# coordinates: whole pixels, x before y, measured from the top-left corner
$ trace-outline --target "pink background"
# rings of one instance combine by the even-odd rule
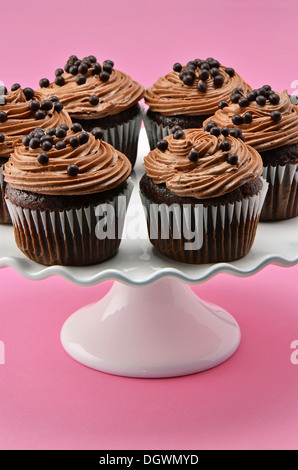
[[[242,329],[242,342],[236,354],[223,365],[203,373],[182,378],[151,380],[119,378],[96,372],[78,364],[63,351],[59,337],[62,324],[75,311],[82,306],[100,299],[110,287],[110,282],[88,288],[81,288],[55,277],[40,282],[28,281],[10,269],[1,270],[0,340],[5,344],[5,364],[0,364],[0,449],[297,449],[298,415],[298,366],[291,363],[291,342],[298,339],[297,267],[285,269],[271,266],[249,279],[220,275],[193,289],[203,298],[219,304],[234,315]],[[1,6],[0,46],[1,50],[0,78],[9,88],[15,81],[24,86],[36,87],[40,78],[52,78],[56,68],[64,65],[69,55],[96,55],[99,61],[113,59],[116,68],[121,69],[146,86],[171,69],[173,63],[177,61],[184,63],[195,58],[213,56],[226,65],[235,67],[254,87],[269,84],[278,91],[286,89],[294,93],[297,86],[291,82],[298,80],[297,51],[298,0],[240,2],[236,0],[219,1],[178,0],[83,0],[53,0],[49,3],[32,0],[12,1]]]

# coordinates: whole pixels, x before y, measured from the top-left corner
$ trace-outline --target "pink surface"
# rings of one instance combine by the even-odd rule
[[[298,383],[298,366],[291,362],[291,342],[298,340],[297,287],[298,267],[286,269],[269,267],[253,277],[242,279],[221,275],[194,289],[204,298],[220,305],[234,315],[242,330],[242,342],[236,354],[228,361],[215,369],[184,378],[157,380],[126,379],[98,373],[76,363],[64,352],[59,339],[61,326],[71,313],[86,304],[100,299],[109,288],[110,283],[88,288],[80,288],[58,278],[37,282],[27,281],[8,268],[1,271],[0,345],[5,347],[5,363],[0,365],[0,449],[215,449],[268,448],[297,449],[298,415],[297,387]],[[175,61],[185,62],[197,57],[213,56],[226,65],[235,67],[254,87],[269,83],[274,89],[295,92],[298,70],[296,57],[298,0],[250,2],[243,4],[235,0],[205,2],[196,0],[106,1],[87,0],[83,2],[51,0],[50,6],[39,1],[7,2],[1,8],[2,18],[0,34],[1,53],[0,78],[8,87],[15,82],[35,87],[42,76],[52,78],[54,70],[64,64],[69,55],[96,55],[98,60],[113,59],[116,67],[125,71],[146,86],[170,70]]]

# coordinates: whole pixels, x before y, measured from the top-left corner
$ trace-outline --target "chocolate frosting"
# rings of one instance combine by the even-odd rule
[[[12,188],[45,195],[61,195],[65,196],[91,194],[98,193],[119,187],[129,176],[131,172],[131,164],[125,155],[116,150],[109,144],[89,134],[88,142],[74,148],[68,143],[73,136],[79,137],[79,133],[75,133],[69,130],[65,138],[66,148],[58,150],[54,146],[47,153],[49,160],[47,164],[40,164],[37,158],[42,149],[33,149],[22,145],[16,148],[5,167],[4,174],[5,180]],[[70,165],[77,165],[79,172],[76,176],[70,176],[67,170]]]
[[[192,85],[185,85],[179,77],[179,73],[173,71],[164,76],[159,78],[153,85],[146,90],[144,95],[145,103],[149,106],[152,111],[171,116],[176,115],[211,115],[217,110],[219,101],[228,99],[234,89],[240,87],[246,92],[252,89],[236,72],[231,78],[225,70],[227,68],[221,65],[219,68],[220,74],[225,78],[222,87],[216,87],[211,76],[206,80],[207,92],[199,91],[197,87],[199,80],[198,75],[200,71],[198,68],[195,72],[196,76]],[[185,65],[182,70],[186,69]]]
[[[230,103],[229,106],[217,110],[213,116],[205,121],[203,125],[206,125],[208,121],[213,120],[220,127],[240,127],[245,138],[246,143],[252,146],[260,152],[266,151],[289,144],[293,144],[298,142],[298,107],[291,102],[287,90],[280,93],[275,92],[280,98],[279,104],[272,105],[268,99],[264,106],[259,105],[254,101],[250,102],[249,106],[242,108],[237,104]],[[252,118],[252,122],[248,124],[243,124],[239,126],[235,126],[230,118],[236,114],[242,115],[250,111]],[[282,116],[280,121],[274,122],[270,116],[273,111],[279,111]]]
[[[261,158],[258,152],[246,144],[240,139],[229,136],[225,137],[221,136],[217,137],[206,132],[202,129],[189,129],[184,131],[185,136],[177,140],[171,135],[164,138],[168,141],[168,147],[166,151],[162,151],[157,148],[149,152],[144,161],[144,167],[148,176],[157,184],[165,183],[166,187],[178,196],[205,199],[221,196],[230,192],[247,183],[256,181],[262,174],[263,167]],[[191,162],[188,156],[193,149],[199,153],[200,157],[196,162]],[[238,158],[238,165],[231,165],[227,160],[229,154],[236,154]],[[220,149],[221,144],[224,140],[230,142],[231,146],[230,150],[225,152]]]
[[[98,75],[93,75],[91,68],[85,75],[87,81],[83,84],[79,85],[75,82],[76,76],[66,72],[61,75],[65,81],[64,86],[59,86],[54,82],[50,83],[49,87],[42,88],[41,91],[48,96],[57,96],[71,116],[80,119],[93,119],[102,118],[109,115],[117,114],[133,106],[142,99],[144,92],[144,88],[138,83],[133,81],[131,77],[120,71],[113,69],[108,82],[103,82]],[[91,95],[96,95],[99,99],[99,103],[95,105],[90,104],[89,99]]]
[[[9,158],[9,157],[15,146],[20,144],[23,137],[31,132],[38,126],[44,129],[58,126],[60,124],[64,124],[71,125],[71,120],[67,112],[63,109],[59,112],[52,110],[46,113],[46,117],[43,119],[36,119],[33,113],[29,108],[30,101],[27,100],[22,88],[20,88],[14,91],[10,91],[5,95],[6,101],[6,105],[0,105],[0,111],[3,111],[7,114],[8,118],[5,122],[0,122],[0,133],[3,133],[5,137],[5,141],[0,144],[0,158]],[[39,91],[35,91],[33,99],[40,103],[48,98]]]

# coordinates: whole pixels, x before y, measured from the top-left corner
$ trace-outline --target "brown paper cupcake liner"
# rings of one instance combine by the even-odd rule
[[[0,224],[11,224],[11,218],[6,204],[5,197],[5,185],[3,173],[4,165],[0,166]]]
[[[153,246],[162,254],[177,261],[194,264],[201,264],[233,261],[246,255],[252,246],[254,241],[261,211],[267,190],[268,184],[263,180],[263,187],[258,194],[245,199],[224,205],[209,206],[205,207],[201,204],[186,204],[182,206],[177,204],[170,206],[166,204],[158,204],[151,200],[141,193],[141,197],[147,220],[149,238]]]
[[[160,124],[158,124],[148,117],[148,116],[145,109],[143,109],[143,120],[149,144],[150,150],[156,149],[156,145],[158,141],[171,134],[172,134],[171,128],[168,126],[163,126]]]
[[[289,219],[298,216],[298,164],[285,164],[287,165],[268,166],[264,167],[263,174],[263,178],[269,183],[268,191],[264,203],[260,218],[261,221],[269,221]]]
[[[34,210],[17,206],[6,197],[7,205],[14,228],[15,240],[18,247],[27,257],[36,262],[48,266],[52,265],[81,266],[100,263],[115,255],[120,245],[127,207],[132,193],[133,183],[128,179],[126,188],[111,200],[104,204],[92,205],[78,209],[62,210]]]

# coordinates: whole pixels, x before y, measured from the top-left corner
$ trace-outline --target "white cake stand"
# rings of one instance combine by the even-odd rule
[[[103,299],[76,312],[63,324],[61,331],[61,342],[67,353],[78,362],[96,370],[121,376],[151,378],[181,376],[199,372],[218,365],[231,357],[239,345],[241,336],[239,326],[233,317],[220,307],[201,301],[191,290],[187,284],[201,283],[220,273],[228,273],[237,276],[251,276],[270,264],[286,267],[295,265],[298,261],[298,218],[274,223],[260,223],[252,250],[243,258],[232,263],[222,263],[197,266],[174,262],[158,254],[148,240],[145,218],[138,191],[138,180],[142,172],[141,162],[149,149],[143,129],[140,139],[138,162],[133,175],[135,186],[125,223],[123,240],[117,255],[100,265],[85,267],[45,267],[30,261],[19,251],[14,242],[12,226],[0,226],[0,268],[9,266],[28,279],[39,280],[58,275],[80,286],[91,286],[106,280],[115,280],[112,288]]]

